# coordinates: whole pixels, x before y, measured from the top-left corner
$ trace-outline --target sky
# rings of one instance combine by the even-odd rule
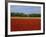
[[[16,5],[11,5],[10,7],[10,11],[13,12],[17,13],[17,12],[21,13],[30,14],[35,14],[33,13],[37,14],[40,14],[41,12],[41,7],[39,6],[28,6]]]

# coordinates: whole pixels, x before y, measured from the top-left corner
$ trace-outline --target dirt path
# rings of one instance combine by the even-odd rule
[[[11,19],[42,19],[39,17],[11,17]]]

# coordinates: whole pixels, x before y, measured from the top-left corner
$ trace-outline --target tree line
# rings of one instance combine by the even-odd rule
[[[11,16],[23,17],[41,17],[41,14],[27,14],[21,13],[15,12],[17,13],[11,12]]]

